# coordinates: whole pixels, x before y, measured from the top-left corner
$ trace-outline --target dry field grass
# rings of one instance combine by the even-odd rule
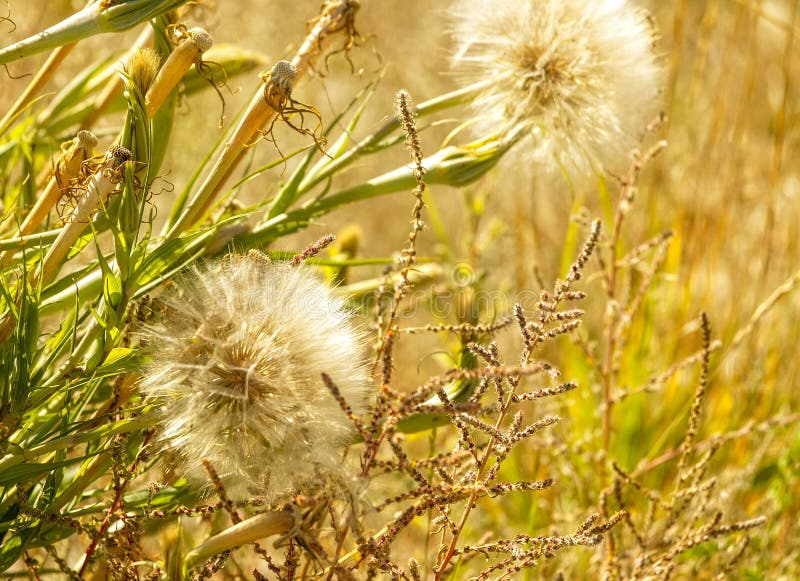
[[[597,250],[583,269],[583,324],[573,332],[547,341],[536,356],[579,387],[557,397],[533,400],[520,407],[532,421],[556,413],[562,421],[515,447],[500,470],[502,482],[554,479],[555,485],[541,492],[515,492],[481,504],[463,531],[462,544],[484,544],[486,530],[500,537],[570,534],[596,510],[606,521],[625,508],[623,520],[595,547],[555,547],[529,568],[509,573],[511,579],[586,579],[635,577],[637,555],[660,555],[676,569],[638,578],[796,579],[800,574],[800,349],[800,3],[795,0],[672,0],[645,3],[658,36],[655,49],[664,68],[664,92],[656,108],[664,113],[633,154],[599,177],[566,176],[532,157],[520,141],[492,170],[462,189],[439,183],[427,185],[416,256],[441,266],[441,275],[412,290],[399,316],[399,327],[483,322],[512,315],[514,302],[523,301],[531,317],[540,291],[566,275],[597,217],[604,223]],[[362,1],[356,24],[363,41],[348,53],[356,72],[342,55],[333,56],[324,75],[312,74],[293,94],[318,109],[324,123],[340,114],[358,91],[381,77],[354,135],[356,142],[393,116],[395,93],[404,88],[418,104],[460,86],[450,67],[449,2],[442,0],[397,2]],[[217,44],[230,43],[263,54],[266,63],[291,58],[306,33],[306,21],[318,14],[319,1],[219,0],[193,12],[192,22],[210,30]],[[296,252],[324,235],[358,231],[354,259],[390,259],[406,247],[414,198],[409,189],[342,207],[300,231],[270,242],[269,251]],[[208,89],[179,104],[162,174],[180,191],[219,134],[220,99]],[[457,333],[400,334],[394,346],[393,389],[407,391],[452,368],[464,344]],[[432,509],[405,528],[392,547],[401,568],[414,556],[425,580],[450,540]],[[0,20],[0,46],[28,36],[73,13],[77,1],[10,0],[15,30]],[[138,30],[81,41],[43,92],[38,108],[91,61],[124,49],[137,38]],[[408,150],[397,146],[359,160],[334,180],[334,189],[342,190],[409,163]],[[472,112],[464,106],[419,122],[422,153],[434,154]],[[274,196],[298,164],[291,158],[283,175],[279,166],[240,187],[239,200],[244,206]],[[406,435],[403,444],[418,457],[449,448],[459,437],[457,430],[441,429]],[[227,128],[248,101],[256,71],[230,79],[235,95],[223,89]],[[156,561],[178,534],[174,525],[145,528],[143,546]],[[214,578],[249,578],[256,559],[243,549]],[[8,108],[29,81],[0,73],[0,114]],[[493,337],[511,365],[525,340],[507,327]],[[450,579],[470,578],[489,565],[477,553],[447,570]],[[256,168],[277,158],[272,144],[264,142],[246,153],[246,168]],[[349,268],[346,282],[352,285],[382,276],[382,263]],[[8,72],[16,77],[36,72],[47,54],[9,64]],[[115,136],[123,117],[109,115],[95,129],[104,146]],[[291,152],[309,139],[278,126],[280,151]],[[170,192],[155,196],[159,229],[169,215]],[[85,550],[85,537],[71,546],[56,544],[72,564]],[[185,525],[190,540],[198,544],[207,532],[206,523]],[[632,171],[637,159],[663,140],[667,145]],[[399,495],[405,489],[387,477],[376,485]],[[706,315],[711,338],[704,352],[702,313]],[[364,311],[358,323],[374,327],[374,314]],[[156,467],[141,480],[163,476]],[[452,139],[464,144],[467,130]]]

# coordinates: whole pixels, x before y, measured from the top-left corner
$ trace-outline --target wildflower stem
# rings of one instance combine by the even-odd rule
[[[244,155],[246,148],[251,145],[254,137],[260,129],[275,115],[275,111],[267,104],[259,87],[250,102],[244,115],[235,129],[231,138],[227,141],[221,154],[199,188],[197,193],[179,218],[166,235],[167,239],[175,238],[182,232],[201,219],[227,180],[239,163]]]
[[[439,581],[443,578],[447,566],[455,553],[460,534],[465,526],[481,490],[477,485],[470,498],[466,502],[461,518],[453,534],[444,556],[434,569],[435,573],[434,581]],[[490,434],[488,442],[479,463],[477,472],[473,482],[477,484],[482,481],[488,467],[488,461],[493,452],[493,447],[495,440],[495,436]],[[500,429],[509,409],[519,383],[515,382],[512,386],[505,404],[499,412],[494,427],[494,432],[499,432]],[[524,364],[528,364],[527,357]]]
[[[62,187],[58,182],[67,183],[78,176],[83,162],[91,156],[92,149],[98,140],[89,132],[81,131],[70,146],[62,154],[56,165],[54,174],[49,180],[44,190],[39,196],[34,206],[26,216],[19,230],[19,237],[25,237],[31,235],[46,218],[49,213],[64,193]],[[0,255],[0,265],[5,266],[9,263],[13,254],[10,250],[7,254]]]
[[[194,197],[167,233],[167,239],[172,239],[202,219],[226,182],[243,158],[247,148],[253,144],[256,137],[266,124],[277,115],[277,104],[265,98],[263,86],[259,85],[239,123]],[[341,30],[341,21],[351,15],[354,8],[353,4],[346,0],[336,1],[330,0],[322,6],[322,13],[291,62],[296,72],[295,82],[308,71],[314,58],[320,54],[323,41],[331,34]]]
[[[109,507],[104,519],[93,538],[91,543],[87,549],[82,561],[80,569],[78,573],[79,577],[83,578],[84,574],[97,547],[100,540],[105,533],[111,523],[111,518],[121,503],[123,496],[128,484],[134,475],[137,467],[145,449],[152,436],[152,432],[147,432],[137,454],[127,471],[124,481],[117,487],[115,498]]]
[[[146,106],[148,118],[152,118],[174,88],[193,64],[202,58],[202,54],[211,47],[211,37],[205,30],[194,28],[187,32],[186,38],[175,48],[160,69],[146,96]]]
[[[31,285],[35,287],[39,285],[45,286],[50,283],[62,264],[69,250],[78,239],[85,228],[93,212],[99,204],[111,194],[116,186],[100,170],[88,184],[86,193],[81,199],[69,222],[62,228],[43,260],[39,270],[31,273]],[[12,333],[16,322],[16,318],[12,311],[8,311],[4,320],[0,325],[0,344],[4,343]]]
[[[409,288],[408,276],[416,258],[416,242],[419,234],[424,227],[421,215],[425,205],[423,196],[426,186],[424,178],[426,171],[423,165],[423,157],[413,113],[410,95],[402,89],[397,95],[398,116],[406,136],[405,143],[410,150],[414,165],[413,174],[416,188],[412,191],[415,201],[411,216],[412,229],[408,237],[408,243],[403,252],[400,280],[394,287],[395,291],[392,300],[392,305],[386,322],[378,320],[380,345],[376,350],[375,358],[373,364],[373,373],[376,368],[393,333],[399,307]]]
[[[400,120],[394,116],[374,132],[365,138],[349,150],[328,163],[321,172],[315,174],[301,184],[299,188],[300,193],[309,191],[318,184],[339,172],[359,156],[377,145],[400,127]],[[412,112],[417,119],[426,116],[469,102],[482,90],[488,86],[490,82],[482,81],[454,91],[440,95],[413,107]]]
[[[12,238],[7,238],[0,241],[0,251],[4,252],[24,248],[30,245],[47,244],[56,239],[61,229],[54,229],[40,232],[26,236],[19,236]],[[4,260],[2,264],[4,266],[8,263]]]
[[[118,171],[131,157],[131,151],[119,146],[112,146],[107,153],[104,161],[86,185],[86,191],[42,261],[38,271],[33,271],[30,278],[31,286],[47,286],[57,273],[70,249],[79,238],[90,220],[94,211],[105,203],[120,181]],[[12,311],[9,311],[0,326],[0,344],[6,341],[12,333],[16,319]]]
[[[300,207],[277,215],[264,222],[253,232],[240,238],[240,243],[247,244],[253,241],[262,242],[303,228],[313,219],[346,205],[359,201],[411,189],[416,185],[415,168],[403,166],[360,184],[321,198],[313,198]],[[460,147],[447,147],[421,161],[426,183],[460,186],[470,183],[484,174],[496,164],[499,160],[517,141],[519,135],[509,135],[499,140],[492,139],[473,143]]]
[[[758,424],[751,420],[741,428],[721,434],[717,434],[703,440],[693,443],[690,450],[696,452],[706,450],[715,445],[725,442],[737,440],[752,433],[763,432],[776,426],[780,427],[800,423],[800,412],[783,417],[774,418]],[[642,462],[630,475],[630,478],[634,480],[666,463],[679,458],[686,451],[682,445],[646,462]]]
[[[73,43],[56,48],[50,55],[41,68],[22,94],[10,108],[0,122],[0,135],[2,135],[11,125],[19,114],[31,103],[38,92],[46,85],[60,65],[73,49],[76,43]]]
[[[0,65],[5,64],[52,49],[73,43],[97,34],[126,30],[184,4],[188,0],[118,0],[114,2],[93,2],[71,16],[41,32],[0,50]]]
[[[187,569],[213,556],[223,552],[264,538],[288,532],[295,522],[291,511],[286,511],[262,513],[232,526],[220,533],[211,537],[184,557],[184,563]]]
[[[68,251],[77,240],[85,229],[92,214],[101,203],[114,191],[116,184],[100,169],[93,177],[87,186],[86,192],[79,202],[75,210],[46,255],[42,263],[38,279],[44,286],[49,283],[60,267]]]

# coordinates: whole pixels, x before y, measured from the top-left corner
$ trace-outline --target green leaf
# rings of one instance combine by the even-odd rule
[[[116,72],[113,67],[119,58],[119,53],[112,54],[88,66],[81,71],[63,88],[54,96],[47,109],[36,119],[38,124],[45,127],[50,135],[54,135],[63,131],[71,125],[80,123],[93,110],[95,105],[93,95],[99,91]]]
[[[113,376],[138,370],[145,357],[138,351],[133,349],[121,347],[116,347],[111,350],[101,365],[96,368],[94,377]]]
[[[118,274],[113,271],[105,258],[100,252],[98,246],[99,264],[102,272],[103,280],[103,296],[107,305],[114,310],[119,306],[122,295],[122,285]],[[116,324],[116,317],[111,317],[108,309],[104,309],[104,313],[108,314],[109,323]],[[112,323],[111,319],[114,319]]]
[[[98,34],[125,30],[184,4],[188,0],[114,0],[114,2],[92,2],[83,9],[64,20],[33,36],[27,38],[0,50],[0,65],[12,62],[19,59],[85,39]]]
[[[12,535],[0,545],[0,571],[4,571],[10,567],[18,560],[29,541],[35,534],[35,530],[28,529]]]
[[[41,477],[48,474],[54,470],[81,461],[85,457],[76,457],[57,462],[37,463],[22,463],[12,467],[3,470],[0,474],[0,486],[11,486]]]
[[[204,252],[206,245],[211,242],[219,230],[226,225],[235,222],[238,218],[231,219],[218,222],[210,229],[192,233],[182,237],[164,242],[143,259],[134,276],[135,287],[137,291],[137,296],[178,272]]]

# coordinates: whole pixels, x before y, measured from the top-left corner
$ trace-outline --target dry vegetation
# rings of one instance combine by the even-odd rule
[[[0,570],[11,578],[136,579],[796,579],[800,574],[800,429],[798,344],[800,340],[800,99],[800,3],[789,0],[680,0],[647,3],[661,92],[628,113],[648,116],[619,154],[599,172],[542,159],[529,140],[501,134],[477,143],[469,95],[429,102],[462,86],[448,59],[462,39],[450,35],[450,1],[412,2],[295,2],[215,0],[155,16],[155,41],[142,36],[145,24],[9,63],[0,72],[0,118],[45,69],[54,74],[14,116],[0,119],[2,315],[0,322]],[[247,341],[267,336],[284,351],[260,358],[237,344],[238,309],[281,293],[230,296],[213,315],[174,299],[204,276],[225,276],[225,260],[270,265],[245,278],[286,276],[324,303],[341,299],[354,315],[321,323],[349,327],[315,338],[303,319],[253,321]],[[83,7],[81,2],[10,1],[8,18],[0,21],[0,48],[37,33]],[[283,362],[304,372],[278,375],[289,406],[247,400],[273,388],[257,365],[279,369]],[[186,54],[164,66],[123,52],[134,43]],[[225,454],[204,424],[215,423],[225,446],[267,446],[268,452]],[[209,421],[195,427],[190,415],[214,405],[231,415]],[[331,348],[350,341],[350,324],[364,337],[362,349]],[[216,46],[200,46],[194,26],[210,30]],[[221,278],[206,288],[221,295],[238,285]],[[154,345],[183,366],[178,371],[152,353]],[[241,457],[255,457],[265,466],[237,468]],[[316,392],[325,410],[302,411]],[[197,261],[208,263],[188,278],[179,274]],[[177,317],[178,336],[159,347]],[[309,424],[287,436],[280,425]],[[460,0],[461,11],[481,2]],[[302,355],[290,348],[302,336]]]

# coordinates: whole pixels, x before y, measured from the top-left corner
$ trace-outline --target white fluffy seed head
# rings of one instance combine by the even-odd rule
[[[457,0],[452,8],[456,48],[453,65],[469,82],[490,81],[473,103],[482,122],[476,125],[483,131],[497,131],[499,127],[533,136],[536,157],[550,161],[554,158],[565,167],[583,171],[612,163],[633,146],[645,127],[654,117],[659,105],[661,70],[653,49],[654,34],[645,14],[624,0]]]
[[[325,286],[308,269],[273,263],[261,254],[252,253],[193,269],[164,299],[166,307],[162,322],[144,331],[153,357],[140,382],[141,390],[158,401],[162,415],[161,440],[182,458],[186,474],[197,483],[210,482],[200,462],[208,458],[231,496],[261,495],[273,500],[309,483],[320,475],[338,473],[344,448],[352,438],[352,425],[321,379],[322,372],[328,374],[356,415],[366,410],[370,383],[363,361],[363,341],[348,314]]]

